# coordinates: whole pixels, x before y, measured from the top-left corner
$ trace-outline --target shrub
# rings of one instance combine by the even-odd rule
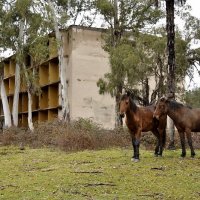
[[[100,149],[112,147],[116,146],[116,147],[120,146],[121,147],[130,145],[130,137],[128,133],[123,131],[119,131],[118,129],[114,130],[106,130],[102,128],[97,124],[88,119],[84,119],[80,118],[79,120],[73,121],[69,123],[64,123],[58,120],[52,122],[48,122],[37,124],[35,124],[35,128],[33,133],[26,129],[13,127],[3,131],[3,134],[0,134],[0,143],[3,145],[27,145],[33,148],[50,147],[59,148],[66,151],[72,151],[88,149]]]
[[[12,127],[4,130],[2,134],[0,134],[0,145],[18,145],[23,148],[23,145],[27,145],[33,148],[49,147],[58,148],[65,151],[75,151],[87,149],[101,149],[113,147],[131,147],[131,138],[126,127],[122,128],[117,128],[113,130],[108,130],[104,129],[97,124],[88,119],[84,119],[80,118],[80,119],[73,121],[69,123],[64,123],[58,120],[37,124],[35,124],[35,128],[32,134],[28,129]],[[154,150],[157,140],[154,135],[150,132],[146,133],[142,133],[141,140],[141,146],[149,150]],[[200,148],[200,135],[196,133],[192,134],[194,148]],[[175,135],[175,143],[177,147],[180,147],[180,140],[177,132]],[[168,146],[169,138],[167,137],[166,147]]]

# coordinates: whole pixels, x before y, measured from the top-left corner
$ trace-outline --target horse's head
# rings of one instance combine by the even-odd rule
[[[123,94],[120,99],[119,106],[119,111],[120,117],[124,117],[126,112],[127,112],[128,108],[130,108],[130,95],[128,92],[127,94]]]
[[[162,115],[166,115],[167,113],[167,106],[168,98],[164,97],[161,97],[158,101],[156,105],[156,108],[154,112],[153,117],[159,120],[159,119]]]

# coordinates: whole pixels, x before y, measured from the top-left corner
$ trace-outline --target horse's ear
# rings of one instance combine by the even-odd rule
[[[163,102],[167,101],[167,98],[163,96],[163,97],[160,98],[160,101]]]
[[[166,96],[167,100],[173,99],[174,98],[174,94],[172,93],[168,93]]]
[[[130,97],[131,93],[132,92],[128,91],[126,92],[128,97]]]

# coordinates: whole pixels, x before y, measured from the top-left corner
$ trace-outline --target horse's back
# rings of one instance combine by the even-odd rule
[[[176,118],[175,122],[176,126],[181,128],[182,129],[187,130],[185,129],[190,129],[191,131],[196,132],[200,131],[200,108],[195,108],[183,107],[178,113],[179,118]]]
[[[143,132],[152,131],[154,129],[155,125],[155,121],[153,117],[154,107],[152,106],[148,106],[146,107],[141,107],[140,112],[141,117],[142,129]]]

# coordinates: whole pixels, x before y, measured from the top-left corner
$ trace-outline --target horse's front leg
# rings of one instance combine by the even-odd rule
[[[139,160],[139,150],[140,142],[141,132],[139,129],[135,134],[133,138],[132,137],[132,141],[134,149],[134,156],[133,157],[135,162],[138,162]]]
[[[157,140],[157,142],[154,154],[156,157],[159,155],[160,147],[160,141],[159,134],[157,129],[156,129],[152,131],[155,136],[156,136]]]
[[[185,141],[185,136],[184,131],[178,131],[179,133],[181,144],[182,148],[182,152],[181,157],[185,157],[186,155]]]
[[[157,142],[155,150],[154,155],[157,157],[159,153],[160,145],[159,137],[158,132],[159,131],[156,130],[152,131],[155,136],[156,136],[157,140]]]
[[[191,131],[192,130],[188,129],[184,132],[186,132],[186,134],[189,146],[190,146],[191,152],[191,157],[193,158],[195,155],[194,149],[192,143]]]
[[[164,129],[159,129],[158,127],[159,137],[159,150],[158,155],[161,156],[162,156],[163,150],[165,144],[166,138],[166,130]]]

